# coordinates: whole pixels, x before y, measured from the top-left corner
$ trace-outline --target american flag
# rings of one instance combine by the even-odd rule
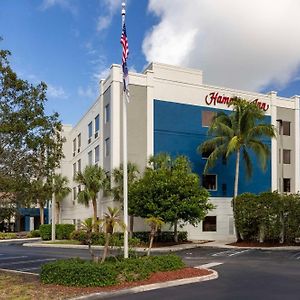
[[[121,36],[121,40],[120,40],[122,47],[122,60],[123,78],[123,85],[124,91],[128,93],[129,89],[128,91],[129,80],[127,64],[127,59],[129,54],[128,41],[126,31],[126,27],[124,22]]]

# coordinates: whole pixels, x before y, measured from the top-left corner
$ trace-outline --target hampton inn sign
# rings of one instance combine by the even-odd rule
[[[223,96],[225,95],[219,95],[219,93],[217,92],[211,92],[210,94],[206,95],[205,100],[206,104],[209,105],[213,105],[215,106],[219,104],[226,104],[228,107],[231,101],[232,101],[233,97]],[[269,104],[259,101],[259,99],[256,99],[250,102],[258,106],[261,110],[266,111],[269,109]]]

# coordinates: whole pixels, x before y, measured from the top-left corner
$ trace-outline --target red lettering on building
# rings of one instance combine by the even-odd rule
[[[205,96],[205,101],[207,105],[212,105],[216,106],[218,104],[224,104],[228,106],[230,105],[230,103],[233,99],[233,97],[224,96],[218,94],[220,93],[217,92],[213,92]],[[261,110],[266,111],[269,109],[269,104],[259,101],[259,99],[256,99],[250,102],[258,106]]]

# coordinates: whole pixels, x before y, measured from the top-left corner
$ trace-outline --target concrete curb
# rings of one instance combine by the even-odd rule
[[[18,242],[34,241],[39,241],[42,239],[39,237],[35,238],[29,238],[13,239],[8,239],[0,240],[0,243]]]
[[[273,247],[245,247],[235,246],[223,244],[216,243],[212,242],[212,243],[201,244],[200,248],[201,247],[213,248],[232,249],[242,249],[240,250],[247,249],[266,250],[272,251],[289,250],[291,251],[298,250],[300,251],[300,246],[291,246]]]
[[[60,244],[56,244],[36,243],[26,243],[22,246],[29,247],[34,247],[51,248],[55,248],[74,249],[88,249],[88,245],[78,245]],[[151,252],[173,252],[182,250],[186,250],[200,247],[202,245],[200,244],[184,244],[182,245],[177,245],[169,247],[157,248],[153,248],[152,247]],[[134,248],[132,249],[138,252],[146,252],[148,248]],[[93,249],[97,250],[101,250],[104,249],[104,246],[93,246]],[[114,247],[111,249],[120,249],[120,247]],[[121,249],[123,248],[122,246]]]
[[[128,294],[132,294],[159,289],[189,284],[206,281],[216,279],[218,278],[218,273],[214,270],[210,269],[206,269],[212,272],[212,274],[197,277],[187,278],[175,280],[159,283],[144,285],[136,287],[124,289],[116,291],[110,292],[102,292],[81,296],[74,298],[70,299],[73,300],[86,300],[103,299]]]

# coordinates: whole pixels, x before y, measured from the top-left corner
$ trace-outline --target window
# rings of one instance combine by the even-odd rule
[[[92,165],[93,164],[92,151],[89,151],[88,154],[88,165]]]
[[[93,134],[92,122],[91,121],[88,125],[88,136],[89,140],[88,138],[88,143],[91,143],[92,134]]]
[[[78,195],[81,191],[81,185],[79,185],[78,188]]]
[[[290,136],[290,125],[291,123],[287,121],[283,121],[282,124],[282,133],[283,135]]]
[[[78,154],[80,152],[81,142],[81,134],[82,133],[78,134],[77,140],[78,150]]]
[[[76,137],[73,141],[73,156],[75,156],[76,150]]]
[[[215,175],[203,175],[202,178],[202,183],[203,187],[204,187],[209,190],[216,191],[217,189],[217,176]]]
[[[78,170],[77,168],[78,172],[81,172],[81,159],[79,159],[77,163],[78,165]]]
[[[99,137],[98,136],[98,132],[100,127],[99,114],[95,117],[95,138]]]
[[[291,150],[283,149],[283,164],[291,164]]]
[[[105,157],[109,156],[110,154],[110,139],[108,138],[106,139],[105,140]]]
[[[73,178],[75,178],[76,174],[76,163],[74,163],[73,166]]]
[[[206,216],[204,220],[203,219],[202,228],[203,232],[211,232],[209,231],[215,232],[217,229],[217,217],[215,216]]]
[[[99,144],[96,148],[95,146],[95,162],[96,164],[99,160],[99,152],[100,154],[99,148]]]
[[[213,119],[215,116],[216,115],[215,112],[211,111],[202,111],[202,127],[209,127],[211,124],[213,120]]]
[[[291,184],[291,179],[289,178],[283,178],[283,192],[290,192],[291,190],[290,186]]]
[[[110,106],[108,103],[105,107],[105,114],[104,112],[105,119],[105,123],[108,123],[110,120]]]

